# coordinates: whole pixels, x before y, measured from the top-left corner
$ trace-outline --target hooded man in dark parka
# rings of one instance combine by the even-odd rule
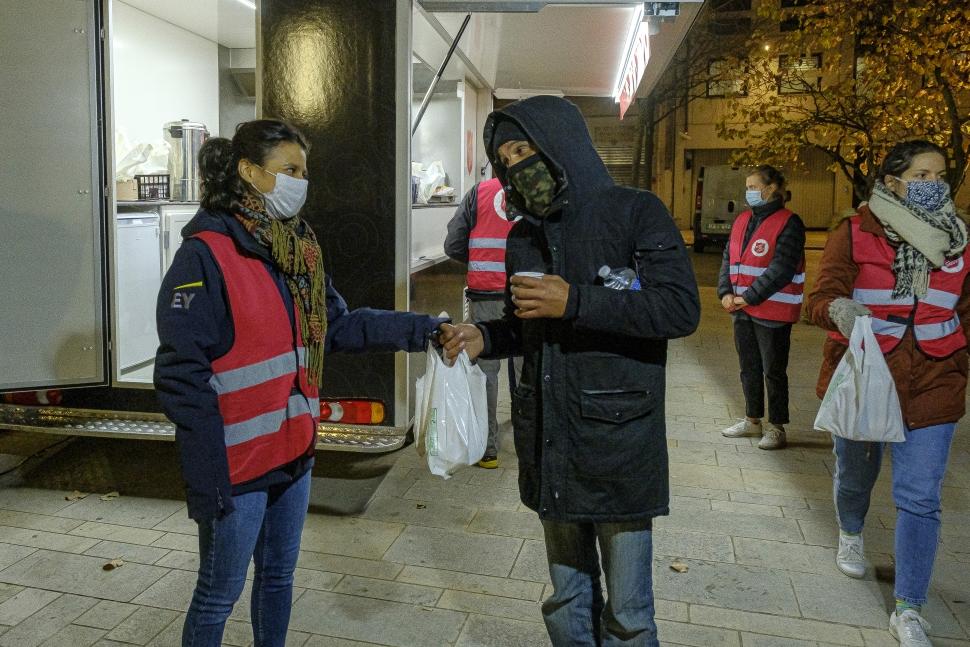
[[[450,358],[465,350],[472,357],[499,358],[521,353],[524,357],[521,380],[512,396],[512,418],[522,501],[542,519],[554,593],[541,607],[553,645],[658,647],[652,588],[652,518],[668,513],[668,466],[664,413],[665,372],[667,340],[692,334],[698,323],[700,310],[696,283],[683,241],[663,203],[650,192],[615,185],[594,148],[584,120],[575,105],[558,97],[540,96],[517,102],[491,114],[484,130],[485,150],[512,203],[525,214],[508,237],[506,306],[504,318],[475,325],[444,326],[442,341]],[[617,290],[603,286],[597,271],[603,266],[637,269],[640,289]],[[542,272],[542,278],[512,276],[518,272]],[[608,601],[599,582],[602,561]]]

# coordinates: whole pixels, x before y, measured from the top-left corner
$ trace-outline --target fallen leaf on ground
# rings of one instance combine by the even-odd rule
[[[86,493],[75,490],[70,494],[65,496],[65,500],[74,502],[82,499],[87,497],[89,493]]]
[[[105,494],[99,498],[103,501],[107,501],[115,499],[120,497],[120,493],[116,491],[112,491]]]
[[[102,568],[106,571],[110,571],[120,567],[124,565],[124,561],[120,559],[114,559],[104,564]]]
[[[680,561],[675,561],[670,564],[671,571],[672,570],[679,573],[686,573],[689,569],[688,565]]]

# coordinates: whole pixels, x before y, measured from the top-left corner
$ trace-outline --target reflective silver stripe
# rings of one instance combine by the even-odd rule
[[[892,298],[892,290],[874,289],[861,289],[857,288],[853,290],[853,300],[866,305],[884,305],[888,306],[893,305],[908,306],[912,306],[914,303],[912,296],[908,297]]]
[[[803,301],[803,295],[799,294],[791,294],[783,292],[777,292],[766,299],[772,301],[780,302],[788,304],[801,304]],[[748,287],[735,287],[735,294],[739,296],[744,294],[748,289]]]
[[[210,378],[209,383],[218,395],[222,395],[258,385],[289,374],[295,373],[297,369],[297,358],[295,352],[289,352],[248,366],[216,373]]]
[[[937,323],[925,324],[921,324],[914,326],[917,340],[924,341],[940,339],[952,334],[959,329],[959,317],[955,315],[950,320]]]
[[[314,415],[314,412],[319,412],[319,399],[308,399],[300,393],[289,397],[286,408],[260,415],[245,421],[225,426],[225,443],[228,448],[259,437],[277,432],[285,420],[308,414]]]
[[[853,289],[853,299],[867,305],[887,305],[912,306],[914,302],[912,296],[892,298],[892,290],[870,289],[857,289]],[[959,297],[955,294],[930,288],[926,297],[922,302],[934,306],[952,310],[956,305]]]
[[[760,276],[765,272],[767,268],[747,265],[730,265],[730,273],[735,275]]]
[[[734,275],[757,276],[763,275],[767,268],[744,265],[732,265],[730,268],[730,274]],[[794,284],[803,284],[805,280],[805,273],[800,273],[795,275],[794,275],[790,282]]]
[[[959,296],[949,292],[933,289],[929,289],[927,296],[921,300],[924,303],[949,310],[953,310],[957,304]]]
[[[506,269],[505,263],[499,262],[477,261],[471,261],[468,265],[469,271],[488,272],[500,272],[504,273]]]
[[[905,324],[896,323],[873,317],[871,324],[874,334],[881,335],[890,336],[901,339],[904,335],[907,328]]]
[[[793,294],[782,292],[777,292],[769,296],[767,300],[772,301],[780,302],[788,304],[801,304],[803,301],[803,294]]]
[[[307,353],[306,348],[302,347],[297,347],[296,352],[297,352],[298,362],[300,366],[306,368],[307,366]]]
[[[506,249],[507,239],[501,238],[471,238],[469,241],[469,249],[480,249],[484,248],[491,249]]]

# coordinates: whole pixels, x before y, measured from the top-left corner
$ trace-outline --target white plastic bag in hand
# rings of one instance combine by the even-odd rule
[[[452,366],[447,365],[435,349],[428,345],[426,374],[416,382],[416,396],[415,445],[419,454],[426,457],[431,472],[447,479],[462,466],[474,464],[484,456],[488,434],[488,421],[486,387],[486,378],[480,367],[472,365],[467,353],[463,351]]]
[[[869,315],[856,318],[847,350],[833,374],[814,423],[815,429],[853,440],[871,442],[904,442],[906,430],[902,417],[897,391],[890,371],[872,329],[872,319]]]

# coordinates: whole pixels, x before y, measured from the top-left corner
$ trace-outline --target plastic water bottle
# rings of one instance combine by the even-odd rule
[[[598,275],[603,281],[603,286],[613,289],[622,290],[626,289],[633,290],[640,290],[641,287],[638,275],[633,269],[627,267],[611,269],[608,265],[604,265],[598,270]]]

